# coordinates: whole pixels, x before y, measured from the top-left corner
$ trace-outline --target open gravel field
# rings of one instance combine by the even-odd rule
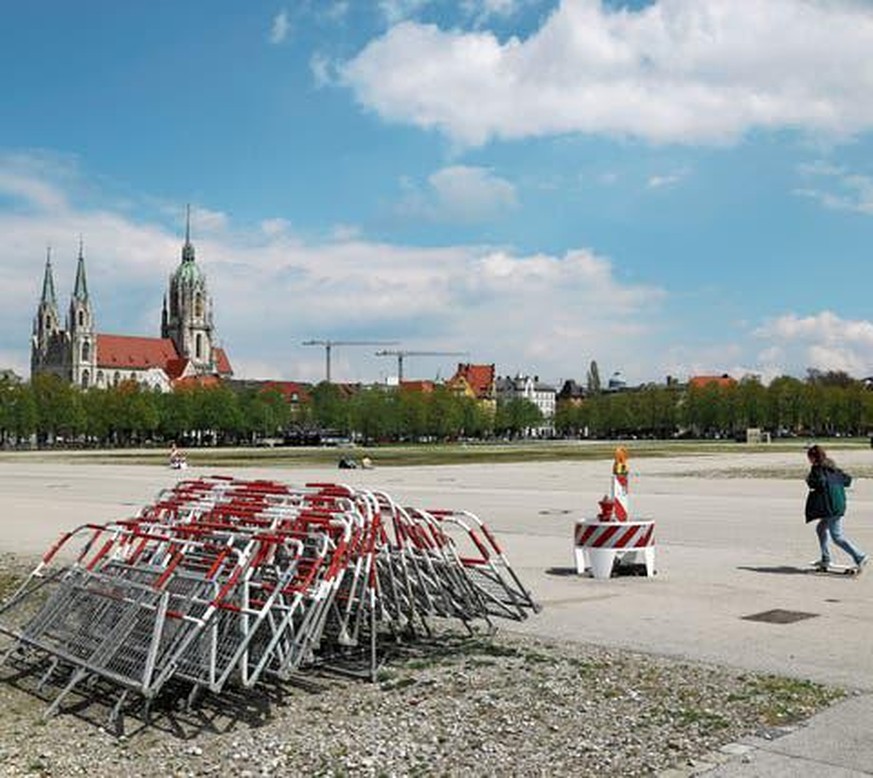
[[[332,675],[308,673],[297,683],[206,697],[190,711],[180,699],[162,698],[147,725],[133,708],[125,714],[122,733],[106,729],[108,707],[100,697],[66,699],[59,715],[43,720],[52,689],[35,690],[38,675],[21,673],[12,662],[0,667],[0,774],[44,776],[353,775],[677,775],[701,770],[749,734],[776,739],[834,701],[869,688],[871,623],[869,609],[871,579],[846,581],[799,574],[815,551],[809,529],[796,517],[802,493],[796,457],[783,453],[771,456],[640,460],[633,481],[635,507],[658,522],[658,574],[652,579],[624,577],[601,582],[571,574],[572,527],[606,490],[609,462],[586,462],[399,468],[344,474],[344,478],[385,490],[413,504],[458,506],[475,511],[497,531],[516,570],[545,608],[524,623],[500,622],[497,636],[467,636],[459,624],[440,624],[436,639],[391,653],[373,684]],[[0,466],[0,597],[64,528],[128,516],[178,476],[153,466],[11,462]],[[854,533],[862,546],[873,549],[873,530],[859,518],[873,507],[869,481],[861,476],[850,496]],[[314,468],[292,471],[247,469],[241,475],[284,479],[296,483],[335,477],[335,472]],[[746,617],[773,608],[807,612],[809,618],[792,624],[760,623]],[[846,466],[867,467],[866,452],[857,452]]]
[[[122,732],[106,728],[108,708],[100,699],[70,699],[60,714],[45,721],[46,701],[33,690],[35,679],[6,666],[0,675],[0,770],[7,776],[156,776],[354,776],[448,775],[452,776],[655,775],[671,767],[688,772],[713,760],[713,752],[747,734],[777,737],[789,727],[842,696],[841,691],[812,683],[570,643],[556,643],[502,633],[493,638],[449,631],[422,645],[409,647],[384,664],[376,684],[324,674],[305,674],[299,683],[207,697],[189,711],[180,697],[161,700],[147,725],[133,711],[124,718]]]

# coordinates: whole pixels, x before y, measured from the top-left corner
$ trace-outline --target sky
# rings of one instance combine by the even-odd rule
[[[458,362],[495,363],[498,375],[529,374],[555,385],[570,377],[583,383],[592,359],[604,379],[618,372],[630,384],[703,374],[805,375],[808,368],[873,376],[873,302],[870,291],[873,218],[873,3],[863,0],[411,0],[130,0],[35,0],[4,4],[0,51],[0,365],[29,377],[30,336],[49,249],[62,316],[69,302],[81,238],[98,332],[156,337],[169,276],[180,262],[188,203],[193,241],[213,299],[215,328],[238,377],[318,381],[325,377],[325,349],[304,342],[332,340],[332,380],[373,382],[397,375],[396,357],[376,356],[378,350],[455,352],[404,357],[404,378],[449,378]],[[392,345],[341,346],[343,340]]]

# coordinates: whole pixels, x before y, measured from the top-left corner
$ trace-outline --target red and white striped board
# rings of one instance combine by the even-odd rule
[[[577,572],[582,575],[589,568],[595,578],[609,578],[617,555],[624,561],[640,561],[645,564],[648,577],[654,575],[654,521],[594,522],[576,522],[574,534],[574,551],[576,560]]]
[[[627,473],[622,474],[613,474],[611,485],[611,497],[614,503],[613,513],[615,520],[623,522],[629,520],[630,510],[630,506],[628,485],[629,477]]]

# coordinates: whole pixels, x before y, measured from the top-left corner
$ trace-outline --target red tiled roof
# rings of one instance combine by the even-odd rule
[[[196,387],[209,388],[213,388],[221,385],[221,379],[215,375],[194,375],[176,379],[173,383],[174,389],[186,389]]]
[[[464,377],[478,399],[490,395],[494,383],[495,367],[493,364],[487,365],[478,365],[467,363],[459,364],[454,378]]]
[[[732,386],[736,384],[736,380],[726,374],[719,376],[709,375],[711,376],[694,376],[689,379],[689,386],[693,388],[701,388],[711,384],[715,384],[722,387]]]
[[[133,369],[164,368],[172,360],[177,360],[179,356],[172,340],[168,338],[155,338],[115,335],[97,334],[97,366],[103,368]]]
[[[433,393],[435,386],[434,381],[428,380],[405,380],[399,383],[400,390],[425,394]]]
[[[280,391],[288,402],[294,401],[303,403],[309,401],[308,387],[300,383],[288,381],[267,381],[261,388],[262,392],[274,390]],[[296,400],[293,399],[296,394]]]
[[[222,376],[231,376],[233,372],[231,365],[224,349],[222,348],[215,348],[215,361],[218,374]]]
[[[189,359],[180,357],[176,359],[172,359],[167,362],[164,368],[169,378],[173,380],[180,378],[184,373],[190,363]]]

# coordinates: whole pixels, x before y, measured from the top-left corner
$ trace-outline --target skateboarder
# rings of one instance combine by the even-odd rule
[[[805,506],[806,523],[817,520],[816,530],[821,551],[820,561],[815,564],[818,569],[825,570],[829,569],[831,563],[827,540],[828,533],[833,542],[852,557],[856,569],[859,573],[868,560],[868,556],[842,534],[842,521],[846,508],[845,487],[851,484],[851,477],[838,468],[820,445],[812,445],[807,450],[807,456],[811,466],[806,482],[810,489]]]

